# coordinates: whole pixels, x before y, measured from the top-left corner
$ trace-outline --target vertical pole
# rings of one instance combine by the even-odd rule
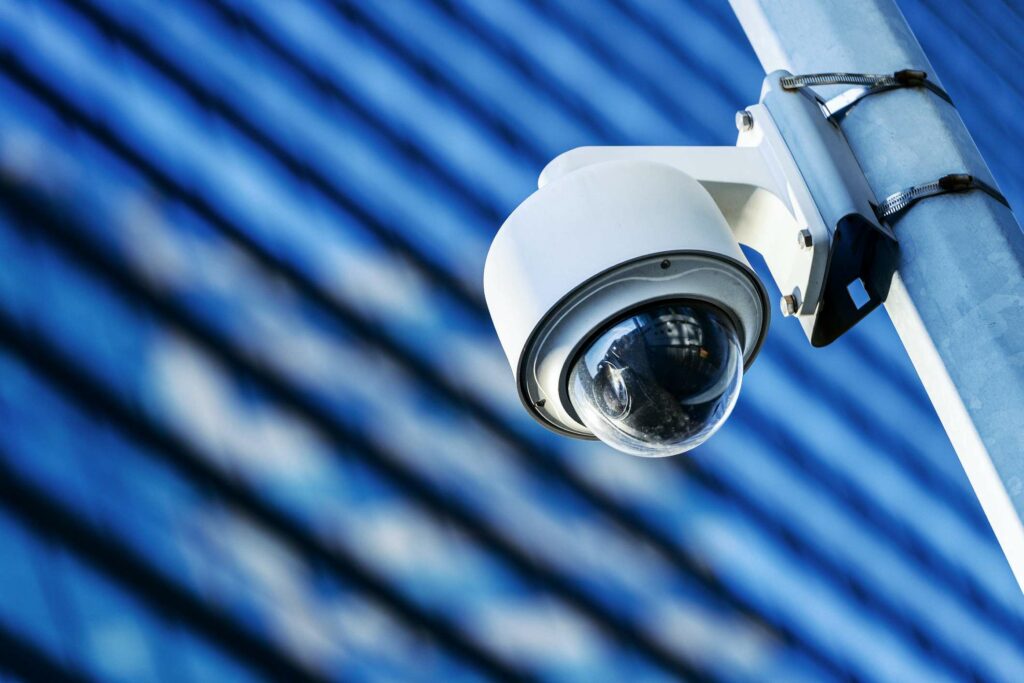
[[[974,191],[930,198],[912,207],[894,226],[900,245],[900,260],[886,308],[933,403],[1019,583],[1024,587],[1024,386],[1024,234],[1011,212],[986,194]],[[906,68],[924,69],[936,81],[935,73],[893,0],[730,0],[733,7],[766,72],[784,69],[796,74],[824,72],[889,73]],[[924,89],[902,89],[864,99],[842,122],[842,129],[877,198],[954,173],[966,172],[992,184],[990,172],[955,109]],[[828,98],[849,86],[822,89]]]

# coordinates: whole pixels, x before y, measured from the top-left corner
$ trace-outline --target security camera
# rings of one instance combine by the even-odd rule
[[[599,439],[625,453],[649,457],[675,455],[702,444],[725,422],[737,401],[743,377],[766,337],[770,316],[768,292],[743,255],[741,243],[761,253],[782,294],[781,311],[798,319],[813,345],[828,344],[884,300],[895,263],[895,238],[874,216],[874,198],[839,129],[823,116],[818,102],[780,87],[785,71],[768,76],[760,102],[738,115],[739,139],[733,147],[583,147],[558,156],[540,173],[539,189],[514,210],[497,233],[485,262],[484,287],[487,304],[525,407],[545,426],[568,436]],[[868,300],[856,301],[848,287],[862,284]]]

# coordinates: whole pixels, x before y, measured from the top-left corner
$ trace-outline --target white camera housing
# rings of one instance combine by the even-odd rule
[[[570,364],[586,341],[609,322],[644,303],[662,300],[697,300],[714,304],[731,316],[741,333],[745,365],[753,360],[767,331],[769,317],[767,292],[748,264],[721,211],[701,184],[680,170],[660,162],[624,160],[591,164],[546,184],[516,209],[496,236],[485,267],[485,292],[499,337],[513,368],[524,404],[550,428],[576,436],[590,436],[567,396],[567,377]]]
[[[892,239],[888,231],[874,222],[873,197],[839,129],[828,122],[814,100],[779,88],[783,71],[767,78],[760,103],[745,111],[737,147],[583,147],[560,155],[541,172],[538,189],[511,214],[494,238],[484,269],[484,291],[497,333],[510,362],[523,404],[542,424],[565,435],[594,438],[568,397],[568,375],[581,351],[607,324],[639,306],[659,301],[700,301],[727,314],[739,335],[745,369],[752,362],[767,332],[770,315],[767,292],[739,248],[744,243],[762,254],[783,296],[783,313],[796,316],[814,345],[827,344],[883,300],[888,285],[869,268],[880,241]],[[859,277],[869,289],[871,301],[862,307],[850,303],[845,286]],[[786,140],[798,141],[795,156]],[[838,243],[848,251],[832,253]]]

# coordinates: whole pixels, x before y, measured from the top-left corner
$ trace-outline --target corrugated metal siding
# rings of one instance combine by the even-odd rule
[[[710,679],[717,680],[1019,681],[1024,670],[1024,602],[951,449],[886,318],[878,313],[826,351],[812,351],[794,322],[777,320],[728,426],[691,456],[651,462],[552,436],[524,416],[482,304],[480,277],[487,244],[503,218],[531,190],[546,159],[580,144],[731,144],[734,109],[756,99],[762,73],[726,4],[709,0],[389,0],[385,2],[243,0],[39,0],[0,4],[0,540],[0,666],[13,676],[134,681],[284,679],[439,681],[524,677],[555,681]],[[1024,200],[1015,121],[1024,93],[1020,61],[1024,10],[1012,4],[910,0],[900,3],[1014,206]]]

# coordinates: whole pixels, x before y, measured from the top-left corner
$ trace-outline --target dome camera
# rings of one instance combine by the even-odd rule
[[[877,265],[891,235],[871,218],[871,195],[846,143],[809,99],[781,91],[776,83],[782,72],[768,78],[761,103],[746,110],[738,144],[733,147],[595,147],[575,149],[556,158],[541,172],[538,190],[515,209],[495,236],[484,269],[485,296],[498,336],[511,364],[523,406],[546,427],[568,436],[599,439],[625,453],[649,457],[675,455],[700,445],[721,427],[736,404],[745,370],[753,362],[767,334],[770,315],[768,291],[747,262],[740,243],[761,252],[782,295],[782,313],[797,317],[813,345],[828,344],[884,298],[885,273]],[[853,279],[862,279],[872,299],[859,307],[852,303],[845,289]],[[786,136],[802,139],[799,153],[790,152]],[[805,180],[798,168],[815,169]]]
[[[590,164],[545,185],[512,213],[494,240],[485,268],[485,291],[496,328],[515,371],[524,403],[545,425],[572,436],[597,437],[622,450],[639,455],[669,455],[689,449],[706,439],[726,419],[738,393],[743,370],[753,359],[766,333],[770,315],[766,289],[750,268],[721,211],[701,184],[680,170],[657,162],[625,160]]]
[[[681,299],[654,302],[623,314],[585,344],[571,363],[568,388],[569,400],[582,423],[597,437],[625,452],[643,456],[672,455],[700,444],[724,422],[738,397],[743,371],[744,351],[737,325],[725,311],[704,301]]]

